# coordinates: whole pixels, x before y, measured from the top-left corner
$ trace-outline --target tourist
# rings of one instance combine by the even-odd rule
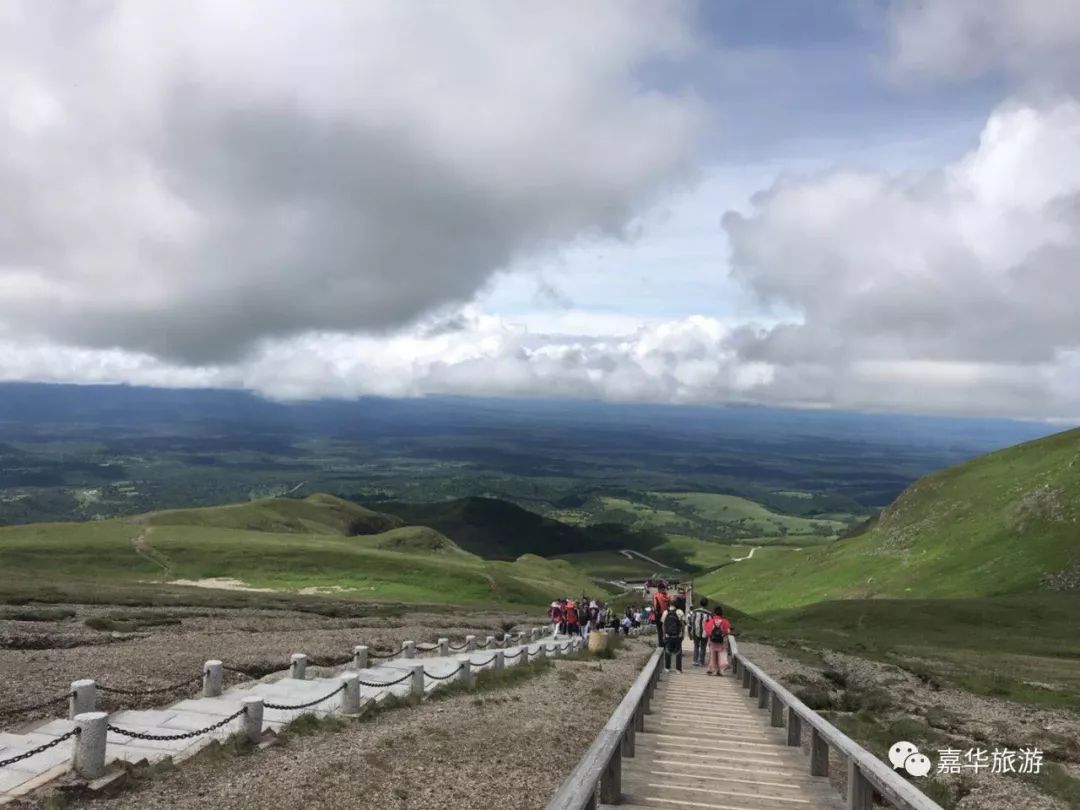
[[[708,609],[708,597],[701,597],[698,607],[694,608],[688,619],[688,633],[694,644],[693,659],[693,666],[706,666],[706,652],[708,637],[704,625],[711,615]]]
[[[548,613],[552,626],[553,635],[559,634],[563,629],[563,612],[560,602],[557,600],[551,603]]]
[[[727,651],[726,637],[731,634],[731,627],[729,621],[724,615],[722,606],[718,604],[714,607],[713,616],[706,621],[704,629],[708,640],[708,662],[706,674],[719,676],[729,668],[729,663]]]
[[[653,597],[653,613],[655,617],[657,632],[657,646],[662,648],[666,645],[664,643],[663,616],[669,606],[670,601],[665,583],[661,582],[658,587],[657,591]]]
[[[665,672],[671,672],[671,658],[675,656],[676,672],[682,674],[682,650],[683,634],[685,626],[685,614],[672,603],[662,614],[659,624],[663,632],[665,667]]]
[[[682,611],[685,615],[687,611],[686,593],[684,588],[679,588],[674,601],[676,608]]]
[[[579,623],[579,619],[578,608],[575,602],[571,600],[567,602],[565,610],[566,631],[567,635],[574,636],[581,636],[581,629]]]

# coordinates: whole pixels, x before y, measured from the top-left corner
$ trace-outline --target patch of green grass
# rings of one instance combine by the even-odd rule
[[[1026,777],[1041,791],[1060,800],[1068,807],[1080,807],[1080,779],[1070,775],[1066,769],[1057,763],[1044,763],[1040,773]]]
[[[339,717],[332,715],[319,715],[312,713],[304,713],[287,722],[281,729],[280,736],[287,738],[293,736],[299,737],[308,736],[318,733],[329,732],[334,733],[342,731],[346,726],[346,721]]]
[[[1075,632],[1076,616],[1080,614],[1080,594],[1047,593],[977,599],[844,600],[731,620],[747,639],[765,641],[781,646],[785,655],[797,656],[802,649],[830,649],[884,661],[910,672],[931,686],[949,684],[974,693],[1040,706],[1080,709],[1080,641]]]
[[[6,619],[14,621],[31,622],[55,622],[75,617],[77,611],[67,608],[60,608],[47,607],[31,609],[20,610],[0,615],[0,619]]]

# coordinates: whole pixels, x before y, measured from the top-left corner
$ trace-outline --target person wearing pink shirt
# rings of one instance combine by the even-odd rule
[[[704,629],[705,636],[708,640],[707,657],[707,675],[720,675],[729,668],[729,664],[726,643],[726,638],[731,632],[730,622],[723,614],[722,606],[718,604],[714,607],[713,616],[705,620]]]

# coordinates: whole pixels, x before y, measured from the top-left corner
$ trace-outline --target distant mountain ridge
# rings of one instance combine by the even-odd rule
[[[646,551],[663,542],[663,536],[613,523],[588,526],[574,526],[537,514],[508,501],[484,497],[467,497],[442,502],[428,503],[413,503],[398,501],[368,503],[369,508],[394,515],[412,525],[428,526],[447,536],[464,549],[487,559],[513,560],[525,554],[549,557],[580,552],[629,548]]]

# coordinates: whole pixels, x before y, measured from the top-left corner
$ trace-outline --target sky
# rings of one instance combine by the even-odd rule
[[[66,4],[0,1],[0,379],[249,389],[275,399],[442,394],[588,398],[619,402],[731,403],[1063,420],[1080,419],[1080,4],[1050,0],[592,0],[422,2],[293,0],[119,0]]]

